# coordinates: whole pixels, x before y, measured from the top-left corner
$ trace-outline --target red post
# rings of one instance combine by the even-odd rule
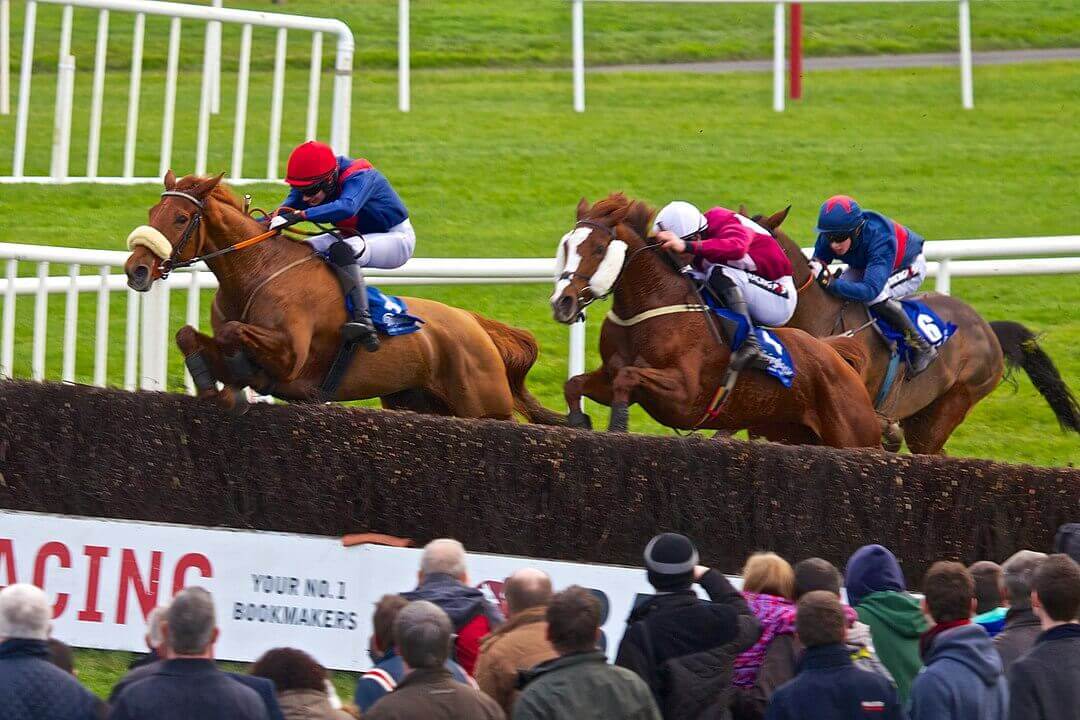
[[[789,20],[790,34],[789,86],[791,98],[796,100],[801,98],[802,55],[802,4],[793,2],[790,6],[790,16]]]

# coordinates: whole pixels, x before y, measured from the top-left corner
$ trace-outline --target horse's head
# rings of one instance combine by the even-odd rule
[[[206,178],[189,175],[178,182],[170,169],[164,177],[165,190],[159,201],[149,211],[148,224],[137,227],[128,236],[127,243],[131,254],[124,265],[129,287],[140,292],[147,292],[156,280],[167,274],[172,264],[188,260],[201,254],[206,235],[200,228],[206,209],[207,201],[222,179],[223,175]]]
[[[555,288],[550,300],[555,320],[562,323],[572,324],[586,305],[611,293],[627,261],[627,251],[641,246],[648,234],[652,211],[645,203],[631,200],[621,193],[615,193],[591,206],[585,198],[578,203],[576,226],[561,238],[556,255]]]
[[[739,214],[749,218],[770,232],[776,240],[796,270],[796,276],[804,276],[809,269],[808,262],[799,245],[792,240],[784,231],[780,229],[782,224],[787,217],[791,208],[790,205],[780,211],[768,216],[760,214],[751,215],[742,204],[739,209]]]

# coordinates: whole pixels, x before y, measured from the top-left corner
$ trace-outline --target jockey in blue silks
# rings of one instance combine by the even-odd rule
[[[835,195],[821,205],[816,231],[818,235],[811,263],[811,272],[824,282],[827,290],[845,299],[865,303],[901,333],[913,353],[909,370],[912,376],[922,372],[937,357],[937,349],[928,342],[916,328],[898,300],[915,292],[926,276],[926,263],[923,251],[923,238],[912,230],[876,212],[862,209],[854,199],[845,195]],[[834,279],[820,271],[834,260],[839,260],[848,264],[848,270]]]
[[[405,206],[386,178],[366,160],[337,156],[329,146],[319,142],[309,141],[297,146],[288,159],[286,181],[292,188],[270,222],[270,229],[287,227],[301,221],[333,224],[340,232],[319,234],[306,240],[314,249],[328,258],[336,270],[353,315],[341,329],[344,342],[360,341],[368,351],[378,350],[379,342],[369,309],[365,282],[361,267],[371,267],[387,269],[399,267],[412,257],[416,238]]]

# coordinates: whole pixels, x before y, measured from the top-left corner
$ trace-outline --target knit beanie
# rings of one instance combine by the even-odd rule
[[[645,548],[643,556],[649,582],[657,591],[668,592],[689,589],[693,581],[693,571],[699,560],[698,550],[686,536],[675,533],[663,533],[652,538]]]

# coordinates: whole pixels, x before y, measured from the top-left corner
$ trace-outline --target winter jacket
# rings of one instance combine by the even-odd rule
[[[1003,630],[1007,612],[1007,608],[1003,607],[997,607],[992,610],[976,615],[971,621],[981,626],[986,630],[988,635],[993,638]]]
[[[742,653],[736,658],[734,672],[734,684],[738,687],[746,689],[752,687],[757,677],[758,672],[764,661],[768,645],[778,636],[793,633],[795,628],[795,604],[790,600],[774,595],[743,592],[751,610],[761,623],[761,634],[752,647]]]
[[[329,698],[325,691],[309,689],[285,690],[278,694],[278,701],[285,720],[352,720],[352,716],[342,710],[336,709],[331,706]]]
[[[555,658],[558,654],[547,639],[546,607],[533,607],[516,614],[483,640],[477,662],[475,679],[480,688],[497,702],[508,715],[512,712],[513,704],[518,695],[517,684],[520,671],[529,669],[541,663]]]
[[[337,227],[361,234],[385,232],[408,218],[407,209],[384,175],[374,168],[368,161],[361,159],[354,160],[340,155],[337,159],[339,175],[339,193],[335,198],[316,206],[310,206],[304,201],[300,189],[293,188],[282,202],[281,206],[304,211],[308,220],[321,223],[332,223]]]
[[[419,586],[412,591],[401,594],[409,600],[427,600],[438,606],[449,616],[457,636],[454,647],[454,658],[471,676],[474,672],[481,640],[504,621],[499,610],[488,601],[479,589],[467,586],[451,575],[436,573],[424,576]]]
[[[385,695],[393,691],[403,680],[408,673],[403,660],[392,648],[380,658],[374,668],[362,674],[358,680],[354,694],[354,701],[361,712],[365,712]],[[452,678],[458,682],[476,688],[476,683],[461,666],[449,658],[443,666],[451,673]]]
[[[726,716],[734,695],[731,681],[735,656],[752,645],[759,638],[760,626],[743,597],[719,571],[709,570],[698,581],[711,600],[701,600],[691,589],[652,596],[632,611],[614,664],[634,671],[647,683],[666,718]]]
[[[489,697],[477,689],[457,682],[445,668],[412,670],[395,690],[382,698],[368,711],[363,714],[364,720],[501,720],[506,717],[500,707]]]
[[[972,622],[942,631],[933,638],[925,654],[925,667],[916,677],[912,685],[908,708],[911,720],[1004,720],[1008,707],[1008,689],[1000,658],[984,629]]]
[[[768,720],[855,720],[859,719],[906,720],[906,716],[893,686],[881,676],[858,669],[852,663],[848,647],[840,644],[811,647],[805,650],[799,664],[797,676],[776,691],[765,715]]]
[[[1042,632],[1041,623],[1029,606],[1022,608],[1010,608],[1006,614],[1004,630],[993,638],[994,645],[1002,659],[1003,669],[1007,674],[1013,663],[1031,649]]]
[[[862,270],[863,274],[861,280],[850,280],[840,276],[830,284],[830,290],[844,298],[865,302],[871,301],[881,293],[889,277],[898,269],[910,266],[923,249],[924,240],[919,234],[876,212],[863,210],[865,221],[857,232],[847,253],[841,256],[834,253],[825,234],[819,235],[814,251],[814,256],[827,263],[838,258],[852,268]]]
[[[72,676],[49,661],[48,643],[43,640],[13,638],[0,642],[0,716],[5,720],[93,720],[97,715],[97,698]]]
[[[607,665],[604,652],[596,651],[562,656],[541,664],[522,674],[522,692],[513,708],[512,720],[661,720],[660,712],[648,687],[636,673],[621,667]]]
[[[121,692],[112,708],[111,720],[121,720],[151,718],[155,720],[188,720],[193,717],[202,720],[267,720],[269,716],[264,702],[256,691],[240,683],[216,668],[212,660],[182,658],[161,661],[150,666],[154,671],[149,675],[130,684]]]
[[[861,622],[869,626],[874,647],[878,657],[889,671],[896,683],[899,696],[905,703],[909,695],[911,684],[923,663],[919,653],[919,638],[927,629],[927,623],[917,600],[906,593],[885,591],[872,593],[863,597],[860,603],[855,608]]]
[[[274,684],[270,679],[240,673],[224,672],[226,676],[256,692],[266,707],[269,720],[285,720],[278,702]],[[113,705],[126,688],[138,681],[152,675],[160,669],[163,661],[159,661],[134,668],[124,675],[111,690],[109,703]]]
[[[777,240],[764,229],[743,216],[722,207],[715,207],[704,213],[708,225],[702,240],[687,242],[688,249],[694,256],[695,264],[702,265],[702,261],[714,264],[721,264],[740,269],[770,280],[776,280],[793,274],[792,265]]]
[[[1010,720],[1080,720],[1080,623],[1070,623],[1052,628],[1042,633],[1032,650],[1015,662],[1008,673],[1010,698],[1008,716]]]

